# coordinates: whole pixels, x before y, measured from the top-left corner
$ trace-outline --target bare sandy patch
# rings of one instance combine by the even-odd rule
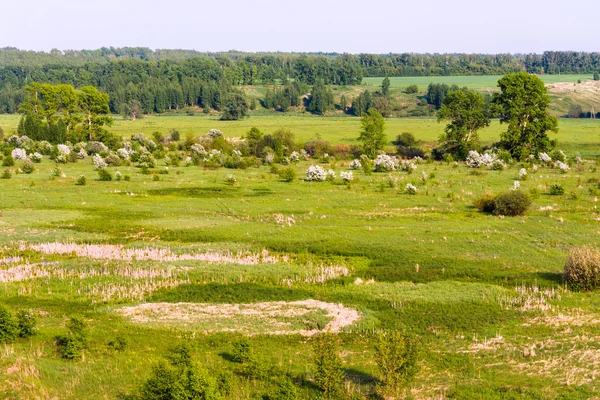
[[[205,332],[231,332],[235,331],[250,334],[300,334],[306,336],[310,336],[323,331],[335,333],[339,332],[344,328],[351,325],[361,317],[356,309],[344,307],[343,305],[308,299],[308,300],[289,302],[269,302],[242,304],[171,303],[147,303],[129,307],[118,308],[115,311],[135,323],[152,326],[189,329]]]

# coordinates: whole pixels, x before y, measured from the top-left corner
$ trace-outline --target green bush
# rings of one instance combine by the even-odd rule
[[[233,342],[232,347],[232,360],[239,363],[246,363],[250,361],[252,354],[250,343],[247,338],[242,338]]]
[[[564,186],[558,183],[552,183],[550,187],[550,195],[563,195],[565,192]]]
[[[32,336],[36,334],[37,330],[37,321],[34,313],[30,311],[20,310],[17,315],[18,325],[18,331],[19,337],[24,338]]]
[[[344,373],[342,367],[342,361],[338,353],[339,341],[338,337],[332,334],[318,334],[313,340],[315,382],[325,397],[337,398],[343,393]]]
[[[61,335],[55,337],[58,350],[61,356],[66,359],[72,360],[81,358],[83,350],[87,345],[87,340],[86,325],[80,318],[72,317],[67,324],[68,332],[65,336]]]
[[[275,378],[277,389],[263,397],[267,400],[296,400],[299,395],[298,390],[290,378],[284,376]]]
[[[527,194],[519,190],[513,190],[501,194],[494,200],[494,214],[498,215],[511,216],[523,215],[527,211],[531,204],[531,200]]]
[[[407,94],[413,94],[418,93],[418,86],[415,84],[411,84],[406,87],[404,91]]]
[[[35,170],[34,163],[29,159],[25,159],[21,168],[23,172],[27,174],[31,174]]]
[[[291,182],[295,180],[297,175],[295,170],[293,168],[289,167],[288,168],[284,168],[279,171],[279,176],[283,181],[287,182]]]
[[[100,181],[112,181],[113,178],[111,173],[107,169],[103,168],[105,169],[100,169],[98,170],[99,178]]]
[[[494,212],[495,208],[495,201],[496,197],[492,194],[486,193],[474,200],[473,205],[476,208],[481,211],[490,213]]]
[[[2,166],[10,167],[15,165],[15,162],[11,155],[7,155],[7,156],[3,158],[2,162]]]
[[[87,185],[86,184],[86,179],[84,175],[81,175],[77,180],[75,184],[81,186]]]
[[[564,279],[566,283],[577,289],[589,290],[600,287],[600,249],[587,245],[571,249],[567,256],[564,267]]]
[[[389,398],[399,396],[402,388],[411,382],[417,371],[417,353],[415,341],[397,331],[391,331],[380,334],[375,350],[376,350],[375,360],[381,375],[378,386],[378,391],[382,394],[384,398]]]
[[[2,174],[0,177],[2,179],[10,179],[12,177],[12,173],[11,173],[10,169],[6,169]]]
[[[18,335],[18,324],[16,320],[10,311],[4,306],[0,304],[0,343],[9,343],[13,341]]]

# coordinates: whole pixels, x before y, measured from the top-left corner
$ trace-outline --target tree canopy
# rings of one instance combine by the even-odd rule
[[[387,139],[384,131],[385,129],[385,120],[381,114],[376,109],[370,109],[361,117],[361,130],[358,139],[362,144],[362,150],[364,154],[371,158],[377,155],[378,151],[382,150],[387,142]]]

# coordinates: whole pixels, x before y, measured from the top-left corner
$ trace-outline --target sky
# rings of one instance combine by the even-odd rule
[[[200,51],[225,51],[230,50],[251,51],[379,53],[540,53],[547,50],[599,51],[600,24],[597,19],[598,0],[579,0],[573,3],[554,0],[506,0],[502,2],[481,0],[385,1],[381,0],[355,1],[306,0],[293,2],[264,0],[228,1],[180,0],[176,1],[132,0],[30,0],[24,2],[14,0],[2,5],[3,18],[0,27],[0,47],[10,46],[28,50],[47,51],[54,49],[96,49],[102,47],[148,47],[152,49],[192,49]]]

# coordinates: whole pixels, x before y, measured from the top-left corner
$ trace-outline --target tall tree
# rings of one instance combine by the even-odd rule
[[[331,91],[327,89],[322,79],[318,79],[313,87],[311,91],[309,101],[308,99],[307,111],[317,114],[322,115],[332,107],[334,103],[333,100],[333,95]]]
[[[485,107],[485,102],[484,97],[480,94],[470,90],[455,90],[449,92],[437,114],[438,122],[445,120],[450,121],[445,128],[445,134],[441,136],[440,141],[443,149],[447,152],[452,154],[459,159],[465,159],[469,151],[474,149],[478,143],[478,131],[484,127],[489,126],[490,120],[488,113]]]
[[[238,120],[243,118],[246,116],[248,109],[248,105],[244,96],[242,92],[234,91],[226,95],[224,102],[223,109],[223,113],[220,120]]]
[[[102,93],[92,86],[84,86],[78,93],[80,109],[84,117],[84,121],[82,129],[83,133],[87,136],[88,140],[94,139],[98,135],[105,133],[104,126],[112,126],[113,119],[109,115],[110,111],[109,106],[109,97],[107,93]]]
[[[501,92],[493,95],[491,106],[492,112],[499,117],[502,124],[508,124],[507,131],[501,134],[500,146],[507,150],[518,159],[522,159],[531,154],[547,151],[555,147],[556,143],[548,137],[548,131],[558,132],[558,122],[556,118],[549,115],[548,109],[550,98],[542,80],[525,72],[519,72],[504,76],[498,82]]]
[[[388,96],[389,95],[390,81],[389,77],[387,76],[383,79],[381,90],[382,88],[382,93],[384,96]]]
[[[382,150],[387,142],[384,130],[385,130],[385,120],[379,112],[374,109],[370,109],[361,117],[361,130],[358,139],[362,144],[362,149],[364,154],[372,158],[377,155],[378,151]]]

